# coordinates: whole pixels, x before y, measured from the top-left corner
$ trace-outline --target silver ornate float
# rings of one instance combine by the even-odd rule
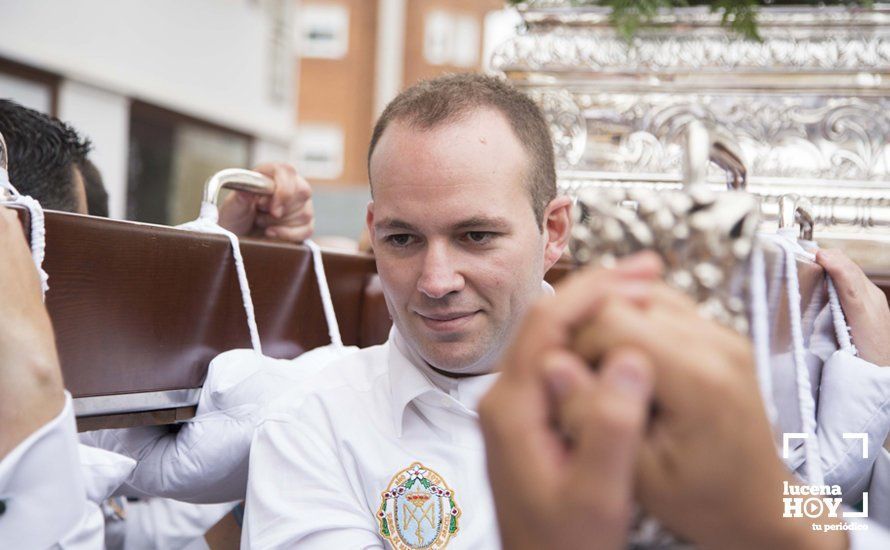
[[[563,191],[574,194],[587,187],[639,187],[671,189],[680,187],[684,129],[691,120],[700,119],[735,137],[748,169],[748,189],[764,197],[764,218],[776,222],[779,196],[793,193],[807,198],[814,206],[817,238],[842,245],[874,275],[890,275],[890,242],[890,62],[890,4],[875,4],[870,10],[839,7],[770,7],[761,9],[758,20],[763,42],[744,41],[720,27],[720,17],[703,8],[687,8],[659,16],[655,27],[642,30],[629,45],[609,24],[607,11],[597,7],[574,7],[572,0],[533,0],[519,6],[526,28],[495,51],[492,64],[539,102],[550,122],[556,145],[559,181]],[[708,178],[715,187],[725,188],[725,172],[714,168]]]

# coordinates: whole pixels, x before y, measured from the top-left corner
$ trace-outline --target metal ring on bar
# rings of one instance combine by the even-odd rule
[[[275,189],[275,182],[270,178],[257,172],[244,169],[231,168],[222,170],[210,177],[205,184],[203,199],[206,202],[217,205],[220,192],[223,188],[239,190],[264,195],[271,195]]]
[[[686,186],[690,186],[707,183],[707,179],[709,163],[713,162],[726,172],[728,188],[734,190],[744,190],[747,182],[747,172],[744,162],[741,148],[729,133],[713,125],[707,125],[697,119],[688,124],[686,128],[687,142],[684,157],[684,181]]]
[[[779,228],[792,227],[796,225],[800,226],[799,238],[803,240],[813,241],[815,220],[814,210],[810,201],[796,194],[789,194],[779,197]]]

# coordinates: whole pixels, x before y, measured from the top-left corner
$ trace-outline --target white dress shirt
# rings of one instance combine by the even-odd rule
[[[3,511],[0,515],[0,546],[7,548],[46,548],[59,542],[94,516],[90,512],[80,464],[71,396],[66,391],[64,407],[57,417],[33,433],[0,461],[0,500]],[[95,533],[100,537],[90,543],[96,548],[102,548],[101,529]]]
[[[291,360],[276,359],[260,355],[249,349],[231,350],[217,356],[211,363],[200,396],[196,416],[180,424],[178,432],[172,433],[167,426],[147,426],[131,428],[102,430],[81,434],[81,441],[134,458],[139,463],[118,494],[148,498],[158,496],[187,502],[211,504],[242,500],[245,496],[249,448],[255,426],[262,416],[260,411],[277,396],[300,387],[309,378],[336,359],[357,351],[356,347],[331,344],[308,351]]]
[[[493,382],[495,374],[453,380],[435,373],[409,351],[395,328],[386,344],[365,349],[332,364],[298,394],[284,396],[271,406],[255,434],[250,457],[250,470],[242,548],[384,548],[386,538],[401,540],[421,549],[431,541],[447,542],[449,548],[496,548],[500,543],[486,470],[484,446],[475,406]]]

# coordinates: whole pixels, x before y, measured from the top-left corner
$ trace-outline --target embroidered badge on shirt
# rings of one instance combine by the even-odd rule
[[[390,542],[394,550],[425,549],[433,550],[445,548],[450,538],[456,535],[461,512],[454,499],[454,493],[439,474],[418,463],[413,463],[410,467],[398,472],[392,479],[386,490],[382,494],[382,501],[377,513],[381,535]]]

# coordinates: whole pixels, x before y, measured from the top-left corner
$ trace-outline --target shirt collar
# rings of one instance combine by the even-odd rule
[[[396,436],[401,438],[404,410],[413,400],[422,395],[429,392],[440,391],[425,375],[420,368],[420,359],[409,347],[394,325],[390,331],[388,357],[388,369],[391,393],[390,400]]]
[[[427,366],[425,362],[407,343],[393,324],[390,332],[388,342],[388,370],[391,394],[390,396],[391,412],[397,437],[401,437],[404,412],[408,405],[417,398],[429,392],[445,393],[429,379],[426,373]],[[493,373],[488,375],[480,375],[478,383],[466,388],[470,395],[468,401],[476,403],[492,384],[497,374]],[[542,289],[545,294],[554,294],[554,288],[546,282],[542,280]]]

